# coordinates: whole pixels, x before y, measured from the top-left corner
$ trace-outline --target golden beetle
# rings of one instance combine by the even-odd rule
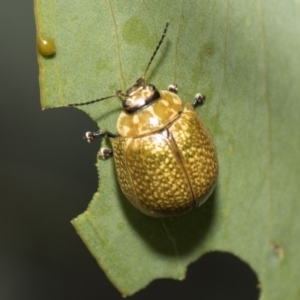
[[[98,137],[103,138],[113,138],[112,145],[113,150],[104,148],[100,150],[102,158],[114,157],[118,181],[125,196],[139,210],[147,215],[154,217],[168,217],[186,213],[199,206],[210,196],[216,184],[218,173],[218,167],[216,151],[209,131],[194,109],[195,105],[202,104],[204,97],[198,92],[192,104],[188,103],[183,105],[181,100],[177,95],[177,85],[170,85],[168,90],[157,90],[155,85],[145,83],[145,76],[150,65],[165,37],[169,23],[166,24],[163,34],[150,60],[143,76],[124,93],[117,91],[115,95],[69,106],[79,106],[93,103],[113,97],[119,97],[122,101],[123,110],[118,118],[117,127],[118,134],[114,134],[108,131],[87,132],[85,138],[89,142]]]

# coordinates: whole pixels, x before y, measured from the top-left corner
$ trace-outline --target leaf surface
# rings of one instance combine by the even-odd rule
[[[166,39],[148,73],[148,82],[154,83],[159,89],[165,89],[171,83],[178,83],[179,94],[184,101],[191,101],[196,91],[205,94],[207,101],[198,111],[209,127],[217,147],[220,169],[218,185],[212,197],[199,209],[185,216],[167,219],[155,219],[142,215],[123,197],[117,183],[113,161],[96,161],[99,172],[99,188],[86,211],[72,221],[78,233],[109,278],[123,295],[131,295],[157,278],[165,277],[183,279],[188,265],[207,251],[216,250],[231,252],[249,264],[257,274],[262,288],[260,299],[298,299],[300,294],[298,281],[300,276],[298,239],[300,235],[299,210],[299,173],[300,55],[300,2],[288,0],[275,3],[269,0],[261,1],[187,1],[108,1],[90,0],[43,1],[35,0],[35,10],[38,36],[49,36],[55,39],[57,54],[51,58],[39,57],[42,108],[58,107],[71,103],[78,103],[114,94],[117,89],[125,90],[142,75],[160,37],[166,21],[171,21]],[[114,132],[121,102],[113,98],[93,105],[81,107],[102,129]]]

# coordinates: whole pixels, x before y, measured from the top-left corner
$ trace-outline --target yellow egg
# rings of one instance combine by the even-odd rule
[[[49,37],[45,37],[41,36],[43,37],[39,37],[37,43],[39,53],[43,56],[51,56],[55,54],[56,52],[56,48],[55,43],[53,39]]]

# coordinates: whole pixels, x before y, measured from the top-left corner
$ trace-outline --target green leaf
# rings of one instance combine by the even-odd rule
[[[165,41],[148,73],[148,80],[162,90],[170,83],[178,83],[181,98],[189,102],[199,90],[206,95],[206,102],[199,112],[212,132],[217,147],[220,169],[218,185],[212,197],[200,208],[185,216],[167,219],[155,219],[143,215],[133,208],[123,196],[117,184],[113,161],[96,161],[99,172],[99,189],[85,212],[72,221],[82,239],[112,282],[123,295],[131,295],[156,278],[166,277],[183,279],[188,265],[207,251],[216,250],[231,252],[249,264],[257,274],[262,289],[260,299],[299,299],[300,291],[298,282],[300,277],[298,240],[300,235],[299,210],[299,152],[300,139],[298,123],[300,112],[300,2],[288,0],[275,2],[270,0],[258,1],[237,0],[233,1],[157,1],[115,1],[88,0],[84,1],[36,1],[35,6],[38,36],[49,36],[55,39],[57,54],[47,59],[39,55],[41,96],[43,108],[64,106],[69,103],[79,103],[113,94],[119,89],[125,89],[142,75],[163,30],[166,20],[170,21],[170,27]],[[87,113],[104,129],[114,131],[121,104],[114,98],[96,104],[79,108]]]

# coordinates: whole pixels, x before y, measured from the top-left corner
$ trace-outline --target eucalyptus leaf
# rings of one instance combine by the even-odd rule
[[[37,36],[49,36],[55,40],[56,54],[50,58],[39,57],[42,108],[58,107],[73,103],[84,102],[113,94],[120,89],[125,90],[142,75],[160,37],[166,21],[170,22],[168,34],[148,73],[147,81],[164,90],[171,83],[178,84],[180,97],[185,101],[191,101],[196,91],[205,94],[207,101],[198,111],[213,135],[218,153],[220,172],[217,188],[210,199],[200,208],[184,216],[166,219],[156,219],[145,216],[130,205],[121,192],[116,179],[113,160],[101,161],[95,158],[99,174],[99,188],[86,211],[72,221],[80,236],[109,278],[123,295],[131,295],[158,278],[183,279],[189,264],[208,251],[216,250],[231,252],[249,264],[258,276],[261,288],[260,299],[300,299],[299,239],[300,233],[299,168],[300,63],[300,1],[248,1],[244,0],[220,1],[131,0],[127,1],[75,0],[69,1],[35,0]],[[105,130],[115,131],[117,117],[121,109],[121,103],[116,97],[93,105],[79,107]]]

